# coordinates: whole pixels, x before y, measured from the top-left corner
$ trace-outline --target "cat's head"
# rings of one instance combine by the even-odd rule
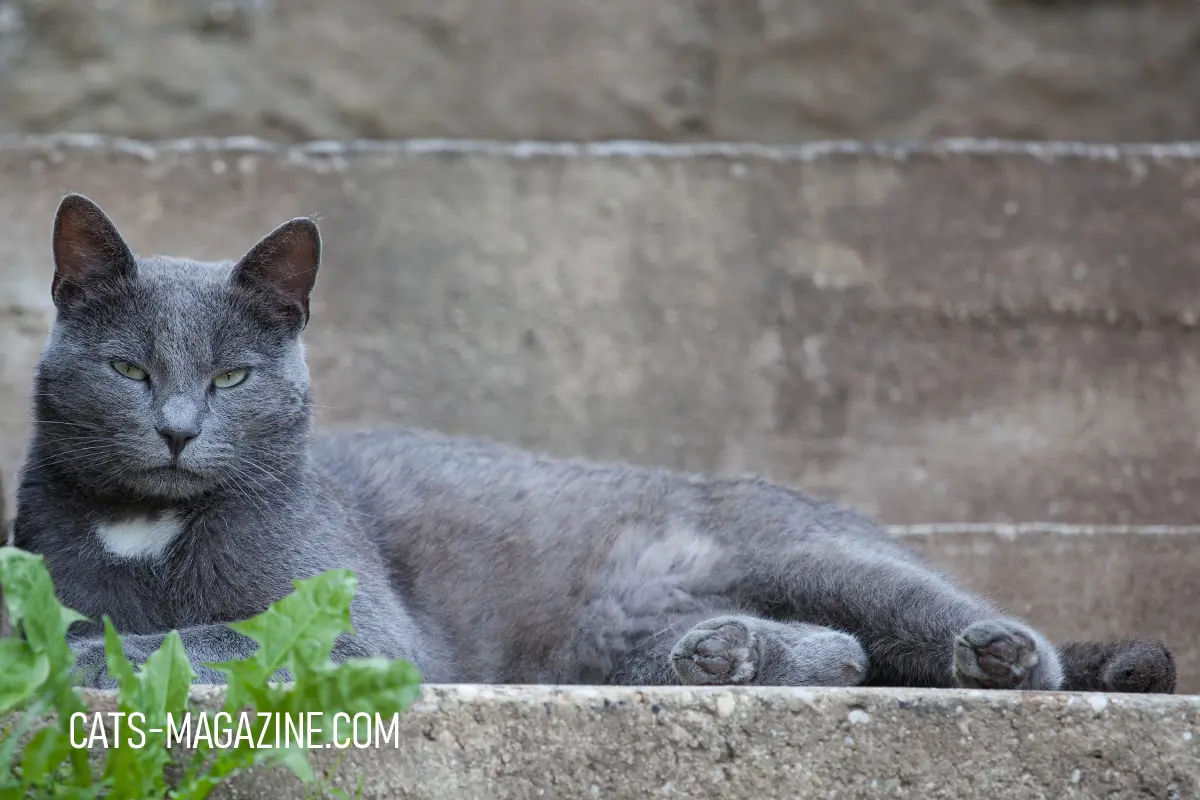
[[[78,194],[63,199],[53,224],[54,275],[50,291],[58,313],[36,373],[34,401],[38,447],[27,469],[52,469],[68,475],[86,489],[131,499],[179,500],[224,487],[253,496],[268,494],[287,466],[305,458],[311,411],[309,377],[299,336],[308,321],[310,295],[319,266],[321,243],[317,225],[303,217],[286,222],[258,242],[239,261],[211,263],[168,257],[136,258],[111,221],[96,204]]]

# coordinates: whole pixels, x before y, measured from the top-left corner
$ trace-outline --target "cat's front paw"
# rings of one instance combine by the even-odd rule
[[[118,681],[108,672],[104,638],[94,637],[83,639],[68,639],[68,643],[75,655],[75,665],[72,671],[73,680],[76,685],[86,688],[108,690],[119,688]],[[138,669],[154,650],[142,646],[141,637],[131,636],[123,639],[123,648],[127,659]]]
[[[746,624],[734,617],[716,617],[697,624],[681,638],[672,651],[672,662],[680,683],[688,685],[721,685],[750,683],[757,674],[760,656],[758,639]]]
[[[1012,689],[1056,689],[1061,680],[1055,654],[1048,648],[1040,648],[1037,635],[1025,626],[1010,620],[996,619],[975,623],[963,631],[955,641],[954,656],[955,678],[960,686],[970,688],[1007,690]],[[1054,659],[1054,663],[1046,663],[1047,658]]]
[[[103,640],[99,639],[69,642],[75,657],[75,665],[72,671],[72,679],[75,684],[84,688],[99,689],[118,689],[118,682],[108,673]]]

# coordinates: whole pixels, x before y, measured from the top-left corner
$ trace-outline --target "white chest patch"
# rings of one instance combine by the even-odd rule
[[[181,526],[174,514],[167,514],[156,518],[138,518],[109,523],[103,523],[97,526],[96,532],[105,550],[115,556],[127,559],[155,559],[161,556],[181,531]]]

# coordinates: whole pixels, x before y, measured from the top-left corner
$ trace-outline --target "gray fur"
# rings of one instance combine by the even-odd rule
[[[164,257],[134,259],[110,222],[90,201],[75,196],[65,199],[55,226],[57,320],[36,372],[34,407],[37,422],[21,478],[15,544],[44,555],[64,601],[95,620],[105,613],[128,635],[129,656],[141,661],[169,629],[180,628],[194,665],[246,655],[254,645],[222,624],[253,615],[292,589],[291,580],[337,566],[356,570],[361,584],[352,612],[356,633],[339,641],[335,658],[375,653],[410,658],[430,682],[872,684],[1057,689],[1064,679],[1058,653],[1043,636],[959,587],[861,516],[763,480],[680,474],[670,471],[549,459],[494,443],[413,430],[378,430],[311,437],[309,380],[300,339],[321,251],[315,225],[299,219],[280,227],[238,263],[209,264]],[[119,557],[106,550],[97,531],[118,522],[181,519],[181,533],[158,555]],[[97,622],[78,626],[73,643],[85,667],[103,668]],[[213,375],[249,366],[249,378],[231,389],[211,389]],[[110,362],[132,362],[150,374],[148,384],[116,373]],[[174,460],[164,430],[195,434]],[[200,668],[200,681],[220,682],[221,674]],[[110,680],[98,670],[90,681],[103,686]]]

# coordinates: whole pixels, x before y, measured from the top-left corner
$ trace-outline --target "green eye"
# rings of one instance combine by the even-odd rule
[[[137,381],[145,381],[148,377],[146,372],[140,368],[124,361],[114,361],[110,364],[116,371],[125,377]]]
[[[248,369],[236,369],[217,376],[213,379],[213,384],[216,388],[223,389],[234,387],[244,381],[248,374]]]

